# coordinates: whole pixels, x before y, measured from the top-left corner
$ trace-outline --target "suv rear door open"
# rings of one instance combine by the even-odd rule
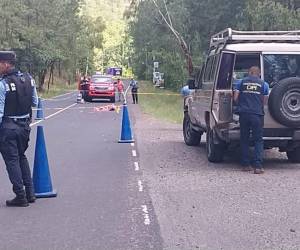
[[[236,55],[235,52],[227,51],[223,51],[221,54],[220,60],[217,77],[215,83],[212,101],[211,108],[213,116],[217,124],[228,123],[232,121],[232,78],[235,60]]]

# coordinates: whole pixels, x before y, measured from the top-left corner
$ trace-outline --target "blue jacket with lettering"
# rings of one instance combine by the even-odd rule
[[[258,77],[250,76],[244,78],[238,85],[236,89],[240,91],[238,103],[239,109],[239,113],[247,113],[259,115],[263,116],[264,114],[264,95],[268,95],[269,89],[267,83],[266,83]]]

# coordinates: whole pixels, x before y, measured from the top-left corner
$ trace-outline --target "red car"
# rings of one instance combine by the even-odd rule
[[[94,99],[108,99],[112,102],[115,102],[115,89],[114,82],[111,75],[93,75],[87,82],[83,82],[81,85],[80,90],[82,94],[85,101],[90,102]]]

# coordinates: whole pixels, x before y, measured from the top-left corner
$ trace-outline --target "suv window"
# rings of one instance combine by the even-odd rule
[[[205,66],[204,64],[197,72],[195,79],[195,85],[197,89],[201,89],[202,87],[202,83],[203,73]]]
[[[236,87],[236,84],[242,79],[248,75],[248,70],[253,66],[257,66],[260,68],[261,68],[260,63],[260,54],[237,54],[236,57],[234,70],[233,77],[233,89],[237,88]]]
[[[233,69],[235,57],[235,54],[233,53],[227,52],[223,52],[222,55],[219,70],[218,78],[217,82],[216,89],[231,89],[231,85],[232,79]]]
[[[207,60],[206,66],[204,74],[204,81],[206,82],[210,82],[211,80],[211,74],[213,62],[214,60],[214,56],[210,56]]]
[[[300,77],[300,54],[265,54],[264,56],[263,54],[264,70],[264,80],[272,87],[281,80],[285,78],[294,77]]]

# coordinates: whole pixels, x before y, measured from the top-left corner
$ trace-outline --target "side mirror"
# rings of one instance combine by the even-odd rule
[[[190,89],[195,89],[195,79],[188,79],[187,82],[186,86],[187,84],[189,88]]]

